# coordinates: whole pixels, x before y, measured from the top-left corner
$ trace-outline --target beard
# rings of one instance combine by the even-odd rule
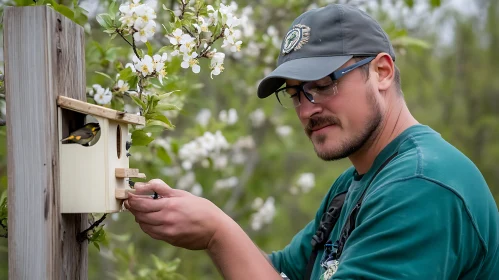
[[[367,93],[368,103],[370,106],[371,115],[368,117],[368,121],[362,130],[356,134],[340,142],[338,147],[326,147],[322,149],[318,149],[318,145],[323,145],[331,135],[322,135],[316,136],[313,141],[311,136],[314,128],[329,125],[337,125],[341,127],[341,124],[339,119],[333,116],[311,118],[305,129],[305,131],[314,145],[314,149],[318,157],[326,161],[334,161],[348,157],[359,150],[371,140],[375,138],[378,133],[378,129],[383,119],[383,116],[379,105],[374,96],[374,91],[371,87]]]

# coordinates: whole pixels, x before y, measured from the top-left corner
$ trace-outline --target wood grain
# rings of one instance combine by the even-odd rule
[[[137,169],[125,168],[116,168],[115,170],[115,174],[116,178],[142,178],[142,179],[146,178],[146,175],[143,173],[139,173],[139,170]]]
[[[115,197],[118,199],[127,199],[128,197],[128,193],[135,193],[136,190],[134,189],[116,189],[115,192]]]
[[[145,118],[142,116],[122,112],[111,109],[101,106],[77,100],[63,96],[59,96],[57,99],[57,103],[60,107],[68,109],[82,113],[91,115],[98,116],[129,124],[145,125]]]
[[[9,267],[9,279],[87,279],[88,262],[87,257],[87,242],[81,244],[76,241],[76,234],[88,226],[86,215],[79,214],[61,215],[59,207],[59,182],[57,106],[56,99],[59,95],[85,101],[84,29],[46,6],[35,7],[5,7],[3,20],[4,30],[5,84],[7,104],[8,147]]]

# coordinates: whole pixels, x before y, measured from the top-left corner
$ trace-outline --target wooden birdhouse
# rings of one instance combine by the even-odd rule
[[[122,205],[123,199],[127,197],[127,192],[132,191],[129,185],[129,178],[145,178],[144,174],[139,173],[138,169],[130,169],[127,147],[129,124],[145,125],[145,117],[126,113],[62,96],[58,96],[57,102],[58,106],[58,123],[59,139],[63,139],[69,136],[71,132],[85,125],[91,119],[99,124],[100,130],[88,146],[74,143],[59,142],[60,184],[60,197],[61,213],[105,213],[120,212]]]

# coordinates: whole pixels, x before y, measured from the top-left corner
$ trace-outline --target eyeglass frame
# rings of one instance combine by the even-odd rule
[[[305,91],[304,85],[312,81],[307,81],[301,83],[298,85],[282,87],[274,92],[277,99],[280,104],[285,108],[286,108],[279,99],[278,92],[290,89],[296,89],[298,92],[290,96],[291,99],[298,95],[298,105],[294,106],[295,109],[301,105],[300,98],[300,93],[303,92],[307,100],[313,104],[317,104],[314,99],[314,94]],[[354,70],[371,62],[376,57],[368,57],[357,62],[351,65],[341,69],[339,69],[324,77],[320,79],[322,79],[326,77],[330,77],[333,83],[345,75]]]

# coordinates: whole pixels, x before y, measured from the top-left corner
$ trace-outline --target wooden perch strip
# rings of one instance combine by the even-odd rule
[[[134,114],[130,114],[118,111],[78,100],[63,96],[57,96],[57,103],[60,107],[74,111],[86,114],[102,117],[125,123],[132,124],[141,125],[145,125],[145,118]]]
[[[136,190],[134,189],[115,189],[115,195],[116,199],[128,199],[128,193],[135,193]]]
[[[139,173],[139,170],[137,169],[123,168],[116,168],[115,171],[115,177],[118,178],[138,178],[145,179],[146,177],[147,176],[143,173]]]

